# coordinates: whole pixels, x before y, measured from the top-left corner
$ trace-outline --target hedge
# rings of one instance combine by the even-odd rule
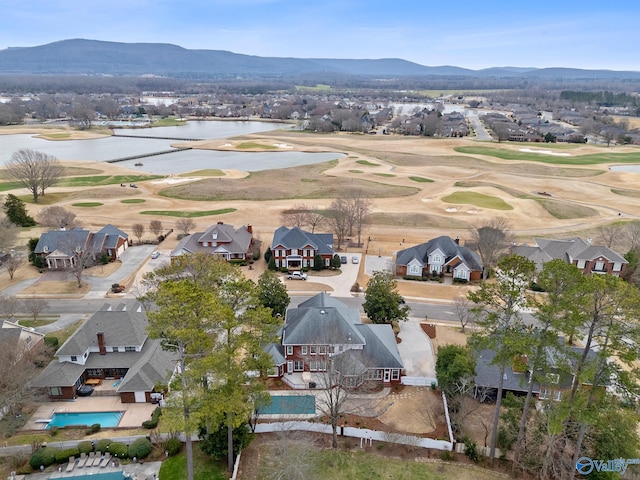
[[[98,440],[95,446],[95,450],[100,452],[103,453],[107,451],[107,447],[112,443],[112,439],[102,439]]]
[[[138,459],[142,458],[146,458],[151,452],[152,448],[150,441],[146,438],[137,438],[129,447],[128,455],[130,459],[131,458],[137,457]]]
[[[181,452],[182,447],[182,443],[179,439],[175,438],[171,438],[167,440],[166,445],[166,450],[169,456],[174,456]]]
[[[160,407],[156,407],[151,416],[151,420],[144,421],[142,424],[142,427],[148,429],[153,429],[157,427],[161,414],[161,410]]]
[[[121,442],[113,442],[109,444],[107,451],[113,456],[117,456],[119,458],[127,458],[127,445]]]
[[[80,453],[85,453],[85,454],[93,451],[93,446],[91,442],[89,441],[83,441],[78,443],[78,449]]]
[[[53,449],[44,447],[39,450],[32,455],[29,462],[32,468],[35,470],[39,469],[41,465],[47,467],[55,463],[56,459],[56,449]]]
[[[71,456],[78,458],[79,456],[79,451],[77,447],[72,448],[68,448],[59,450],[55,450],[55,459],[58,464],[66,463]]]

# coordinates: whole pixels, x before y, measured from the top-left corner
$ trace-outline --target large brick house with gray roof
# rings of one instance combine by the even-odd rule
[[[175,354],[162,350],[160,341],[149,338],[147,331],[147,319],[140,305],[129,306],[122,304],[115,307],[106,304],[103,308],[86,320],[78,329],[56,352],[57,359],[48,365],[35,382],[33,386],[46,388],[50,399],[62,400],[75,398],[78,389],[90,379],[117,382],[113,393],[120,396],[122,403],[139,403],[151,401],[151,394],[156,383],[166,383],[175,369]]]
[[[542,270],[543,264],[557,258],[574,265],[585,274],[610,274],[620,276],[624,275],[628,261],[621,255],[606,246],[592,245],[591,239],[584,240],[578,237],[567,239],[554,239],[534,238],[535,246],[515,245],[511,247],[511,252],[534,261],[538,270]]]
[[[399,383],[404,368],[391,325],[361,324],[359,310],[350,307],[323,292],[303,302],[296,308],[287,309],[280,344],[269,346],[267,350],[271,354],[274,364],[269,376],[282,377],[287,383],[288,377],[305,372],[321,372],[332,366],[332,359],[340,359],[339,365],[349,364],[351,372],[348,384],[355,387],[367,380],[378,381],[384,383]]]
[[[35,255],[44,258],[49,269],[66,269],[72,267],[75,263],[79,254],[88,252],[97,263],[104,254],[112,261],[116,260],[128,246],[128,235],[113,225],[109,224],[95,233],[88,230],[78,228],[70,230],[52,230],[42,234],[34,250]]]
[[[334,254],[333,243],[333,234],[327,233],[313,233],[302,230],[298,227],[288,228],[282,225],[274,233],[271,250],[277,268],[286,268],[290,270],[299,270],[303,268],[310,268],[314,267],[315,259],[315,255],[320,255],[322,259],[324,267],[329,267]]]
[[[483,268],[480,258],[476,252],[459,244],[459,238],[453,239],[447,236],[441,236],[427,242],[398,252],[396,256],[396,275],[401,276],[407,275],[421,277],[434,273],[468,281],[476,281],[481,279]]]
[[[182,255],[187,255],[199,252],[207,253],[213,255],[218,255],[228,260],[247,260],[253,257],[252,248],[254,242],[252,225],[243,226],[236,228],[232,225],[217,222],[217,224],[211,226],[206,231],[192,234],[182,238],[178,244],[172,251],[170,255],[172,259]]]

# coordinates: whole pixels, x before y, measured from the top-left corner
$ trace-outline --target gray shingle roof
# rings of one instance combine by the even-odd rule
[[[215,253],[218,248],[232,254],[244,254],[248,251],[253,235],[246,226],[242,226],[236,229],[234,226],[226,224],[215,224],[205,231],[192,234],[182,238],[178,244],[171,252],[171,256],[175,256],[185,254],[192,254],[198,252]],[[216,237],[215,241],[220,245],[216,246],[203,246],[199,243],[214,242],[214,233]]]
[[[458,244],[449,236],[440,236],[422,244],[399,251],[396,256],[396,265],[408,265],[414,258],[424,265],[428,264],[428,258],[431,253],[438,249],[442,251],[446,258],[444,263],[447,263],[457,256],[471,270],[482,271],[482,263],[478,255],[472,250]]]
[[[159,382],[166,382],[175,368],[177,357],[177,353],[163,350],[161,346],[161,341],[148,339],[145,344],[139,358],[129,369],[126,375],[118,388],[118,392],[150,391]]]
[[[333,234],[325,233],[313,233],[307,232],[296,227],[290,229],[284,226],[280,226],[274,233],[273,240],[271,246],[272,250],[280,245],[287,249],[303,249],[304,247],[311,246],[321,255],[333,254]]]
[[[58,230],[46,232],[42,234],[33,253],[40,254],[55,251],[57,250],[67,255],[74,255],[76,247],[79,246],[84,250],[89,246],[89,238],[92,232],[82,229],[75,229],[71,230]],[[45,246],[47,251],[45,252]]]
[[[628,262],[625,258],[609,248],[605,246],[590,246],[574,256],[574,259],[581,260],[592,260],[602,256],[612,262],[627,264]]]

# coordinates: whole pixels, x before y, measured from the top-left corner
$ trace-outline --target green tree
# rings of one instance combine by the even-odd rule
[[[321,255],[317,253],[314,257],[314,261],[313,270],[318,271],[323,270],[324,266],[323,259]]]
[[[335,269],[340,269],[341,267],[341,260],[339,255],[335,253],[332,259],[332,268]]]
[[[189,279],[167,281],[160,283],[155,298],[158,309],[148,313],[149,321],[148,329],[151,337],[161,339],[163,348],[175,352],[178,358],[179,384],[175,386],[181,394],[170,396],[167,408],[181,411],[181,430],[185,433],[186,444],[188,480],[193,480],[193,456],[191,436],[197,426],[196,420],[192,418],[200,403],[193,372],[198,372],[198,362],[202,362],[211,351],[215,340],[215,326],[219,315],[226,313],[229,309],[220,304],[211,292],[199,286]]]
[[[435,368],[438,384],[448,397],[452,397],[457,395],[460,391],[461,383],[475,375],[475,363],[468,349],[459,345],[445,345],[438,348]]]
[[[25,203],[13,194],[8,194],[4,203],[4,209],[7,217],[10,222],[21,227],[29,227],[37,225],[35,221],[28,213],[25,206]]]
[[[275,258],[272,256],[270,256],[268,262],[268,270],[273,271],[277,270]]]
[[[369,280],[365,294],[365,300],[363,304],[363,308],[369,319],[374,323],[378,324],[406,320],[408,317],[410,309],[407,305],[402,304],[402,297],[397,291],[397,282],[391,273],[380,271],[375,271]]]
[[[258,283],[258,298],[261,305],[265,307],[271,308],[273,315],[283,317],[291,300],[287,292],[286,287],[275,273],[267,269],[259,278]]]
[[[270,263],[270,261],[273,255],[270,247],[267,247],[267,248],[264,254],[264,258],[267,263]]]
[[[201,436],[200,447],[203,452],[218,460],[225,458],[228,454],[228,434],[226,425],[222,424],[216,429],[209,432],[201,431]],[[243,449],[249,445],[254,436],[246,422],[233,429],[232,436],[233,454],[237,456]]]
[[[535,272],[535,263],[523,257],[515,255],[507,255],[497,262],[496,282],[483,282],[478,290],[469,292],[468,297],[476,305],[477,323],[482,329],[471,336],[471,343],[475,351],[486,349],[493,351],[495,355],[492,364],[498,367],[498,384],[496,405],[494,413],[490,446],[490,462],[493,463],[495,452],[503,391],[505,368],[512,363],[515,356],[528,352],[526,329],[519,312],[530,304],[526,295],[527,287],[531,281]]]

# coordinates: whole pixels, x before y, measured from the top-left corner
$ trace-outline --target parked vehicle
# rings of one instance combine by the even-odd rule
[[[356,256],[352,256],[352,260],[351,258],[353,264],[358,264],[359,262],[359,258]]]
[[[341,260],[341,264],[346,264],[347,262],[347,256],[341,256],[340,259]]]
[[[79,388],[76,392],[78,396],[89,396],[93,393],[94,389],[92,386],[88,385],[83,385],[83,386]]]
[[[155,251],[151,254],[151,258],[153,259],[157,259],[160,255],[160,252],[156,251]]]
[[[119,284],[115,283],[117,284],[112,284],[111,289],[112,292],[115,293],[120,293],[125,290],[125,289],[124,285]]]
[[[303,272],[299,271],[294,271],[289,273],[288,272],[287,279],[294,280],[292,279],[301,280],[307,280],[307,274]]]

